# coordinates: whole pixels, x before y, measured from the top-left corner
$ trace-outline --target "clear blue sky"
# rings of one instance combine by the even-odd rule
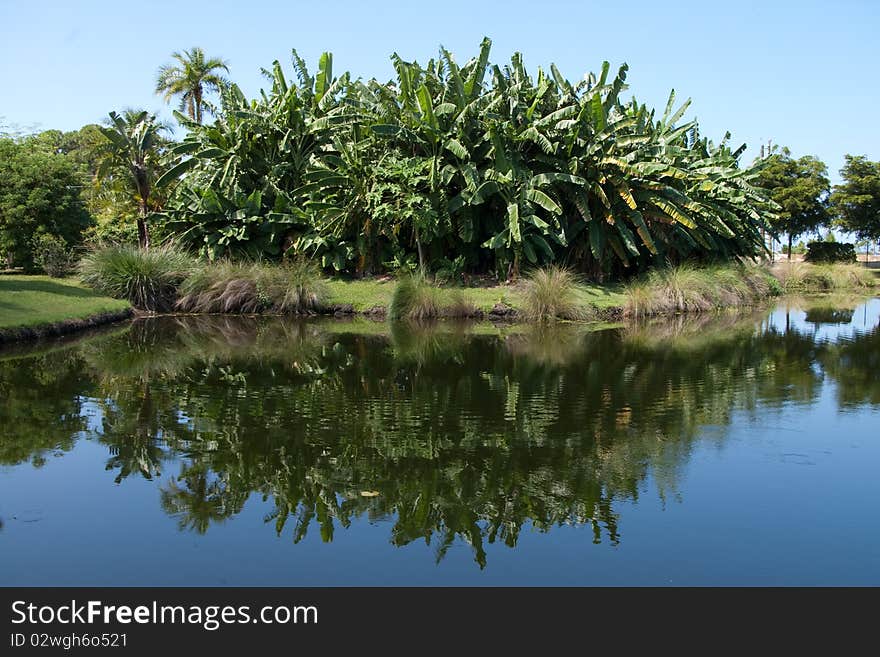
[[[845,152],[880,159],[878,66],[880,62],[880,0],[724,2],[591,1],[419,2],[250,1],[228,2],[125,2],[0,0],[0,123],[31,129],[73,129],[102,119],[111,110],[138,106],[170,113],[153,91],[156,70],[174,51],[197,45],[230,61],[231,78],[250,96],[264,83],[259,71],[277,59],[288,66],[292,46],[313,65],[322,50],[333,51],[336,71],[349,70],[356,76],[392,78],[389,56],[394,50],[406,59],[428,60],[442,43],[463,62],[474,54],[483,34],[494,40],[492,61],[505,61],[515,49],[523,52],[530,71],[554,61],[566,76],[575,80],[607,59],[615,66],[628,61],[630,89],[640,100],[662,107],[671,87],[680,98],[693,97],[690,115],[698,118],[705,133],[717,139],[730,129],[735,143],[749,143],[748,159],[766,139],[791,147],[796,155],[815,154],[826,162],[835,180]]]

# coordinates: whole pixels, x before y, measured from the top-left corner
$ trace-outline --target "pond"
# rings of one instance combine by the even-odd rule
[[[0,585],[637,585],[880,585],[880,299],[784,300],[774,309],[603,328],[565,325],[554,328],[448,324],[409,326],[380,323],[217,317],[168,317],[143,320],[97,333],[0,355]]]

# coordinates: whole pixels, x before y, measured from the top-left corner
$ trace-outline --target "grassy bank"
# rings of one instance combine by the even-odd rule
[[[880,284],[875,272],[859,265],[845,264],[827,264],[817,265],[797,262],[778,264],[772,267],[752,264],[744,265],[722,265],[699,268],[683,266],[655,270],[629,283],[624,290],[625,298],[624,314],[631,317],[641,317],[682,313],[704,312],[717,309],[752,306],[767,298],[784,294],[802,294],[840,292],[869,292]]]
[[[51,278],[44,276],[6,275],[0,277],[0,342],[62,334],[125,318],[132,311],[128,301],[114,299],[100,295],[73,280]]]
[[[756,265],[722,265],[698,268],[685,265],[652,271],[627,285],[626,290],[625,314],[634,317],[641,317],[691,312],[704,312],[721,308],[752,306],[764,299],[782,293],[782,287],[778,279],[766,268]]]
[[[169,248],[154,249],[147,253],[128,247],[112,247],[86,257],[79,268],[82,279],[101,293],[129,300],[134,307],[159,312],[261,314],[356,314],[388,315],[392,319],[422,319],[458,317],[520,319],[538,321],[603,319],[622,316],[641,317],[756,305],[764,299],[787,292],[820,292],[845,289],[866,289],[876,282],[873,273],[854,265],[811,265],[799,263],[771,268],[755,264],[728,264],[705,267],[683,266],[656,269],[624,285],[600,285],[588,283],[570,271],[554,267],[529,271],[517,282],[500,284],[485,280],[468,287],[438,285],[429,277],[414,275],[357,280],[326,280],[312,262],[302,261],[285,264],[205,262]]]
[[[389,276],[378,279],[350,280],[330,280],[326,283],[329,291],[328,302],[335,305],[351,304],[355,312],[363,312],[377,307],[386,309],[390,307],[397,281]],[[504,304],[515,309],[523,308],[523,287],[516,284],[500,283],[502,284],[462,288],[438,287],[441,304],[450,304],[455,300],[456,294],[461,293],[477,309],[488,314],[496,304]],[[622,307],[625,300],[621,285],[578,284],[575,288],[578,302],[585,307],[591,307],[601,310]]]
[[[865,290],[880,285],[879,271],[875,269],[870,269],[861,264],[810,264],[802,262],[782,262],[775,265],[771,271],[778,280],[786,293],[817,293],[854,290]]]
[[[136,308],[155,312],[304,314],[341,312],[393,314],[395,293],[405,292],[406,284],[391,277],[356,280],[325,279],[310,263],[296,262],[285,265],[254,263],[204,262],[171,248],[163,247],[144,252],[132,247],[110,247],[90,253],[80,262],[79,272],[83,281],[100,293],[129,301]],[[528,276],[516,284],[484,284],[470,287],[438,286],[426,280],[410,291],[421,296],[417,305],[425,307],[399,313],[400,317],[478,316],[488,314],[498,306],[533,314],[528,309],[536,307]],[[572,278],[563,287],[548,288],[566,294],[566,304],[548,298],[549,307],[559,310],[561,316],[579,317],[581,310],[590,310],[584,315],[592,315],[601,310],[621,308],[625,300],[621,286],[587,284]]]

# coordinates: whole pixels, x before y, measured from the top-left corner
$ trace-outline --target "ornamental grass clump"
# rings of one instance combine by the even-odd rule
[[[523,315],[530,320],[540,322],[550,322],[560,319],[576,320],[587,318],[587,312],[579,302],[576,276],[571,272],[556,265],[544,268],[532,270],[525,278],[522,288]]]
[[[625,314],[636,317],[687,312],[705,312],[713,309],[753,305],[759,300],[779,293],[781,287],[765,269],[757,265],[741,264],[700,268],[684,265],[655,270],[627,285],[625,293],[627,297]]]
[[[388,314],[392,320],[408,319],[413,320],[422,320],[440,317],[442,305],[440,289],[430,283],[422,273],[404,275],[398,282],[393,293]]]
[[[100,293],[116,298],[128,300],[135,308],[152,311],[167,311],[173,308],[177,294],[178,285],[196,268],[197,262],[189,255],[171,245],[142,249],[134,246],[113,245],[96,248],[86,254],[78,263],[78,273],[83,283]]]
[[[176,304],[176,310],[193,313],[220,313],[253,314],[257,313],[310,314],[320,311],[326,304],[328,293],[326,285],[315,267],[306,262],[296,262],[279,266],[256,262],[248,263],[221,261],[204,265],[195,271],[180,284],[180,297]]]
[[[835,290],[869,288],[876,285],[877,279],[871,271],[859,265],[847,264],[829,264],[817,265],[799,262],[779,264],[774,271],[785,292],[811,293],[816,292],[826,292]]]

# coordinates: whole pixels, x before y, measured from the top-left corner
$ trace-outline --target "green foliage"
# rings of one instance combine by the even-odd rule
[[[180,99],[179,109],[186,112],[191,120],[201,123],[203,110],[211,111],[211,105],[204,100],[207,93],[220,91],[228,83],[218,72],[222,70],[228,72],[228,64],[220,58],[206,58],[203,49],[194,47],[181,53],[173,52],[172,56],[180,65],[163,66],[159,69],[156,86],[156,94],[163,94],[165,102],[169,102],[177,95]]]
[[[177,296],[177,287],[197,265],[190,256],[172,246],[163,246],[145,249],[124,245],[112,245],[93,249],[82,258],[78,267],[81,281],[100,293],[119,299],[127,299],[135,308],[153,311],[167,311],[172,309]]]
[[[422,273],[402,276],[394,290],[389,310],[389,315],[392,320],[408,319],[413,320],[421,320],[439,317],[442,304],[439,289],[428,281]]]
[[[763,163],[744,168],[739,161],[743,148],[731,149],[726,135],[718,145],[701,136],[696,121],[682,121],[690,101],[676,107],[674,92],[662,116],[635,101],[623,103],[627,66],[610,77],[608,64],[576,84],[564,79],[555,68],[529,75],[519,53],[505,66],[489,65],[490,40],[484,39],[477,55],[461,66],[446,49],[424,66],[392,55],[396,78],[388,83],[333,75],[332,56],[325,52],[313,77],[295,51],[291,54],[297,80],[289,82],[278,61],[267,74],[272,86],[251,101],[234,85],[223,91],[215,122],[207,126],[177,115],[189,133],[173,151],[177,161],[159,182],[179,181],[168,206],[171,227],[181,238],[213,258],[239,254],[275,258],[286,252],[319,258],[323,268],[362,275],[415,260],[425,272],[457,262],[456,269],[514,276],[524,264],[569,263],[574,269],[599,276],[647,268],[654,263],[758,255],[764,250],[760,232],[775,206],[756,185]]]
[[[321,310],[326,304],[328,290],[315,266],[303,261],[297,261],[281,266],[253,263],[248,264],[223,261],[212,263],[206,263],[198,267],[181,283],[176,308],[187,312],[208,313],[255,313],[272,312],[288,314],[306,314]]]
[[[557,319],[584,319],[586,315],[584,308],[580,305],[577,293],[577,278],[569,271],[555,265],[530,271],[524,280],[522,296],[523,313],[528,319],[541,322],[551,322]]]
[[[800,241],[793,245],[792,245],[790,249],[784,246],[783,245],[782,252],[786,254],[797,254],[801,255],[805,254],[807,250],[806,246],[803,241]]]
[[[145,111],[129,110],[120,115],[115,112],[109,112],[109,126],[100,128],[107,142],[97,176],[117,197],[133,196],[136,200],[138,211],[137,219],[138,243],[141,248],[148,248],[150,244],[148,222],[150,215],[160,209],[161,199],[154,191],[158,186],[157,179],[162,173],[164,150],[166,143],[162,135],[166,128],[154,116]]]
[[[779,279],[785,292],[789,293],[796,292],[811,293],[864,288],[870,288],[876,286],[876,280],[871,271],[861,266],[853,264],[827,264],[817,265],[805,263],[787,263],[778,267],[774,273]]]
[[[625,312],[632,317],[637,317],[684,312],[704,312],[712,309],[753,305],[759,300],[778,293],[780,288],[770,273],[758,266],[732,266],[728,265],[700,268],[686,265],[664,268],[652,271],[627,286]]]
[[[23,327],[34,327],[74,320],[80,320],[104,313],[118,313],[130,307],[127,302],[101,296],[83,286],[75,280],[51,278],[46,276],[22,275],[2,275],[0,279],[0,297],[3,301],[0,305],[0,330],[7,329],[13,330]]]
[[[114,244],[134,246],[138,245],[138,230],[135,218],[136,214],[128,216],[124,215],[106,214],[102,213],[95,216],[94,222],[83,234],[83,239],[86,244],[93,246],[98,246]]]
[[[313,78],[294,50],[293,59],[300,84],[290,84],[277,60],[271,72],[265,71],[272,84],[271,91],[262,93],[260,100],[248,101],[236,84],[224,89],[221,96],[222,106],[213,125],[203,126],[177,113],[177,118],[190,132],[171,152],[180,159],[158,180],[161,185],[185,176],[168,204],[169,226],[186,243],[211,258],[244,254],[253,259],[264,257],[279,258],[297,238],[307,231],[309,223],[301,207],[306,199],[293,193],[303,185],[303,176],[312,158],[329,141],[331,125],[340,120],[337,98],[341,89],[348,86],[347,74],[337,81],[332,76],[332,60],[323,57],[318,76]],[[350,244],[327,236],[329,261],[343,269],[352,251]]]
[[[389,308],[389,315],[392,320],[410,320],[419,321],[440,318],[462,318],[479,316],[479,312],[471,300],[465,297],[462,291],[457,289],[444,289],[431,282],[423,273],[404,274],[399,280],[393,291]]]
[[[771,220],[771,225],[777,233],[784,232],[788,235],[789,250],[794,239],[807,232],[816,232],[821,227],[829,224],[828,202],[830,183],[827,176],[827,167],[819,159],[812,156],[805,156],[798,159],[792,158],[789,149],[783,149],[782,153],[773,155],[761,170],[758,177],[758,184],[768,192],[771,198],[780,208],[778,212]]]
[[[838,262],[845,263],[855,263],[857,259],[854,245],[849,243],[843,243],[828,241],[814,241],[808,243],[804,260],[808,262],[819,263],[834,263]]]
[[[71,245],[80,242],[82,231],[90,224],[90,216],[80,195],[82,181],[75,164],[65,155],[34,147],[26,140],[19,142],[0,137],[0,257],[5,257],[7,265],[22,267],[26,270],[34,269],[33,239],[40,235],[54,235]]]
[[[35,264],[51,277],[58,278],[67,275],[75,265],[75,255],[73,251],[61,237],[45,233],[37,236],[32,240],[33,256]]]
[[[838,224],[848,231],[856,233],[860,237],[880,241],[880,162],[873,162],[862,156],[847,155],[844,166],[840,172],[843,182],[835,187],[831,199]]]

